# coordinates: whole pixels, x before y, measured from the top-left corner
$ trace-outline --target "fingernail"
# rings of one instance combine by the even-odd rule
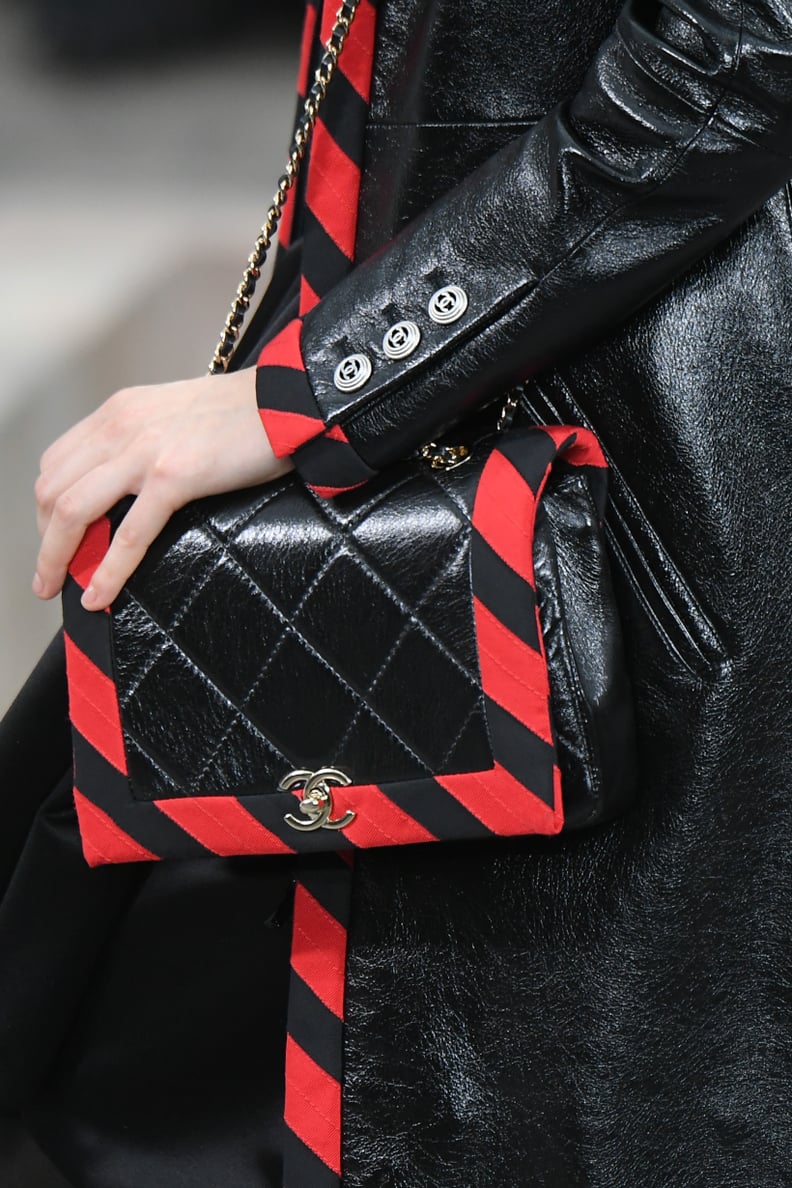
[[[82,606],[87,609],[91,609],[97,601],[97,596],[95,588],[91,585],[89,585],[84,592],[81,599]]]
[[[33,591],[36,595],[40,595],[43,591],[44,587],[43,582],[38,573],[36,573],[33,580],[32,587]]]

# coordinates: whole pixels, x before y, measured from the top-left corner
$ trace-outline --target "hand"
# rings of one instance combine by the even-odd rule
[[[89,524],[101,517],[124,495],[136,496],[82,600],[87,609],[102,610],[111,603],[175,510],[194,499],[272,480],[292,468],[291,460],[275,458],[259,417],[255,395],[255,367],[228,374],[119,391],[53,443],[42,456],[35,491],[39,532],[42,540],[32,589],[41,599],[51,599],[61,590],[69,565]]]

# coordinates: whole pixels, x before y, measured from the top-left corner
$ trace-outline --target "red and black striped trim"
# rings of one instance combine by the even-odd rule
[[[72,564],[63,593],[67,661],[80,822],[87,856],[92,863],[127,861],[133,853],[164,857],[193,857],[203,854],[319,853],[331,848],[342,850],[480,836],[558,831],[563,823],[549,715],[547,667],[538,623],[532,564],[533,525],[537,502],[551,468],[565,465],[582,466],[601,508],[604,489],[604,461],[596,439],[586,430],[552,427],[503,435],[483,466],[472,506],[471,591],[482,684],[494,766],[480,771],[334,789],[336,811],[354,810],[356,820],[344,831],[296,833],[282,820],[294,807],[294,795],[263,787],[259,793],[204,795],[200,787],[174,799],[136,800],[130,789],[118,696],[113,674],[112,614],[86,612],[79,599],[109,545],[111,526],[106,517],[91,526]]]
[[[306,0],[297,81],[298,110],[301,112],[307,95],[315,44],[317,38],[319,19],[319,0]],[[284,250],[291,245],[293,237],[295,212],[298,205],[298,187],[293,187],[289,194],[278,229],[278,240],[279,248]]]
[[[299,316],[265,347],[258,361],[256,388],[261,419],[276,456],[293,455],[298,474],[323,499],[364,483],[375,474],[359,457],[340,428],[327,429],[313,395],[300,350],[301,320],[349,270],[354,262],[364,134],[373,64],[376,13],[372,0],[361,0],[312,140],[302,213],[303,245]],[[328,869],[301,871],[295,896],[286,1059],[284,1181],[287,1188],[332,1188],[342,1183],[342,1038],[347,926],[352,877],[351,863],[332,856]],[[301,74],[301,95],[307,85],[316,13],[308,11],[304,33]],[[322,43],[328,42],[337,13],[334,0],[323,5],[319,34]]]
[[[354,262],[365,128],[370,94],[375,40],[376,10],[372,0],[361,0],[313,135],[306,187],[306,221],[304,231],[303,275],[312,293],[321,298],[348,272]],[[322,41],[326,41],[332,30],[336,8],[332,1],[324,5],[321,26]],[[304,315],[311,306],[305,305],[300,312]]]
[[[294,455],[295,464],[308,485],[321,497],[328,497],[353,488],[373,477],[375,472],[360,459],[340,426],[326,427],[312,392],[303,363],[300,345],[302,322],[298,317],[289,323],[261,350],[256,378],[259,414],[274,453],[278,456]],[[306,449],[309,445],[312,449],[306,460]]]
[[[295,891],[286,1056],[284,1183],[289,1188],[337,1188],[342,1182],[343,1033],[346,959],[352,883],[350,865],[339,855],[324,855],[319,864],[304,862]]]
[[[337,1188],[341,1183],[343,993],[353,853],[355,849],[481,837],[557,833],[565,824],[560,779],[551,732],[547,667],[538,619],[533,566],[533,536],[536,508],[551,469],[558,464],[584,467],[600,511],[604,505],[604,460],[597,441],[589,431],[555,427],[505,435],[489,453],[478,483],[472,509],[471,588],[483,694],[494,761],[490,769],[387,784],[356,785],[334,789],[334,812],[357,814],[343,832],[294,833],[283,819],[295,807],[292,794],[264,790],[258,795],[187,795],[168,800],[138,801],[131,794],[118,693],[113,677],[112,614],[86,612],[79,599],[110,544],[111,526],[106,517],[91,526],[72,563],[64,592],[66,654],[74,748],[75,800],[86,859],[91,865],[212,854],[222,856],[297,853],[308,855],[296,889],[286,1064],[284,1182],[290,1188]]]
[[[350,269],[354,262],[365,125],[370,93],[375,39],[376,7],[373,0],[361,0],[312,138],[302,214],[303,246],[299,317],[304,317]],[[299,329],[287,327],[290,347],[297,344],[287,368],[286,384],[278,357],[280,335],[263,349],[258,361],[257,396],[262,421],[277,456],[293,455],[294,464],[303,479],[320,497],[327,498],[366,483],[376,473],[360,457],[339,425],[328,429],[315,402],[299,351]],[[327,41],[334,24],[336,4],[324,4],[319,30],[320,40]],[[308,17],[303,46],[303,62],[311,58],[304,46],[317,22]]]
[[[325,424],[315,400],[304,368],[300,346],[302,321],[298,318],[288,323],[261,351],[256,379],[259,414],[274,453],[279,457],[291,454],[307,441],[325,431]]]

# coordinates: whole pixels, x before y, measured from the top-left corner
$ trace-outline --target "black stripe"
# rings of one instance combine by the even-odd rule
[[[518,431],[501,435],[496,447],[512,464],[535,494],[540,488],[548,466],[554,461],[558,451],[554,441],[540,429],[532,428],[523,432]]]
[[[351,895],[352,869],[344,860],[331,853],[320,856],[306,857],[301,864],[300,873],[300,881],[306,889],[333,918],[344,928],[348,928]]]
[[[129,803],[129,783],[127,777],[106,760],[77,729],[73,727],[72,732],[74,767],[74,783],[78,790],[112,818],[120,823],[119,818]]]
[[[359,168],[362,162],[363,146],[362,132],[365,127],[368,107],[365,102],[343,73],[343,54],[341,60],[341,69],[336,72],[322,115],[322,121],[335,142]]]
[[[351,262],[336,244],[306,202],[304,213],[304,250],[303,273],[308,283],[321,298],[342,279],[351,268]]]
[[[491,831],[450,793],[433,779],[380,785],[381,791],[400,808],[439,839],[474,839],[493,835]]]
[[[331,849],[337,851],[354,849],[352,843],[345,838],[342,830],[329,832],[323,829],[311,831],[301,831],[289,825],[284,818],[287,813],[292,813],[299,819],[299,803],[296,797],[289,794],[277,793],[267,793],[256,795],[245,794],[240,797],[241,806],[266,828],[286,844],[298,852],[308,854],[322,854]]]
[[[604,517],[607,505],[608,475],[607,469],[591,465],[574,468],[585,474],[594,503],[600,518]]]
[[[508,565],[492,548],[478,530],[474,528],[471,543],[472,582],[474,594],[508,630],[535,651],[539,651],[539,640],[536,616],[536,600],[533,588]]]
[[[501,765],[514,777],[550,807],[554,806],[553,771],[556,750],[524,726],[491,699],[487,697],[487,713],[494,751]]]
[[[71,575],[67,575],[62,597],[64,622],[67,634],[77,646],[100,670],[104,675],[114,681],[110,640],[110,616],[105,611],[93,612],[86,610],[81,604],[82,588]]]
[[[340,1083],[343,1075],[343,1023],[333,1012],[329,1010],[308,984],[292,969],[290,975],[288,1033],[326,1073]]]
[[[105,760],[102,755],[75,730],[73,734],[75,769],[75,783],[78,789],[116,822],[120,828],[145,848],[158,855],[177,855],[183,858],[207,857],[207,850],[151,804],[131,802],[129,783],[126,777]]]
[[[265,362],[258,367],[256,377],[258,406],[284,412],[297,413],[322,421],[321,413],[315,400],[305,371],[301,368],[295,368],[271,364]]]
[[[364,482],[377,474],[359,456],[350,444],[330,438],[325,435],[319,435],[304,443],[293,454],[294,463],[304,481],[317,487],[348,488]]]
[[[340,1178],[318,1158],[291,1130],[288,1126],[284,1126],[283,1153],[284,1172],[283,1177],[284,1188],[340,1188]],[[305,1106],[308,1124],[310,1125],[309,1108]]]

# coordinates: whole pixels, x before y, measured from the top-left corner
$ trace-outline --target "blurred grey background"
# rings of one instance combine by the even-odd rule
[[[231,8],[217,0],[136,0],[135,5],[111,5],[101,0],[0,0],[0,557],[0,623],[2,631],[0,715],[60,623],[60,600],[41,604],[30,591],[38,545],[32,493],[41,453],[58,435],[120,387],[204,373],[232,295],[283,164],[295,110],[294,87],[299,49],[300,0],[240,0]],[[6,1188],[64,1188],[65,1183],[12,1124],[0,1124],[0,1183]]]
[[[260,0],[228,7],[216,0],[177,0],[167,5],[148,0],[117,6],[94,0],[0,0],[0,543],[0,622],[3,634],[0,692],[1,714],[59,623],[59,603],[41,604],[30,592],[38,543],[32,495],[40,455],[50,442],[119,387],[204,373],[232,295],[284,161],[295,109],[294,88],[299,50],[300,0]]]

